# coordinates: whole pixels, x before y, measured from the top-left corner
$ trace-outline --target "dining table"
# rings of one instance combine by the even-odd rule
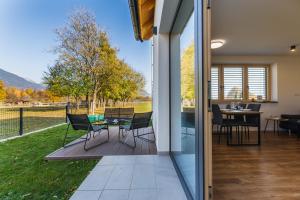
[[[261,144],[261,114],[264,112],[258,111],[254,111],[250,109],[238,109],[240,110],[234,109],[221,109],[222,114],[225,115],[226,115],[227,119],[229,119],[235,116],[254,116],[258,118],[257,123],[252,126],[257,128],[257,142],[255,143],[245,143],[243,140],[242,133],[241,135],[241,139],[240,137],[237,141],[237,143],[232,143],[229,136],[227,136],[227,144],[230,145],[234,146],[251,145],[256,145],[260,146]],[[240,125],[242,126],[244,125],[242,121]],[[236,133],[239,135],[240,135],[240,133]],[[239,125],[238,123],[237,125]]]

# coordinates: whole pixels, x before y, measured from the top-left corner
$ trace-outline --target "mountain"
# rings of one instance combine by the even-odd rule
[[[33,88],[34,89],[40,90],[46,88],[41,84],[39,84],[21,77],[17,75],[6,71],[0,68],[0,80],[3,80],[5,85],[11,87],[15,87],[21,89]]]
[[[138,96],[145,97],[150,97],[151,96],[146,90],[142,89],[139,91],[139,92]]]

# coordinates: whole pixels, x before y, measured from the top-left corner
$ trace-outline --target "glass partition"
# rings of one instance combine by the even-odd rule
[[[171,153],[189,192],[192,198],[196,199],[196,151],[195,110],[196,105],[195,88],[195,57],[194,20],[193,1],[182,1],[184,2],[179,11],[171,33],[171,41],[170,45],[171,49],[171,64],[170,69],[171,83],[170,81],[171,89]]]

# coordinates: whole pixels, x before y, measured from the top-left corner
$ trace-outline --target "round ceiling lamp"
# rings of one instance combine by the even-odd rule
[[[214,39],[216,40],[211,40],[211,49],[216,49],[221,47],[225,44],[225,40],[221,39]]]

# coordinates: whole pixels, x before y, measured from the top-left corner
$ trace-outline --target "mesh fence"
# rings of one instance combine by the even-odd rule
[[[66,106],[61,106],[59,107],[36,107],[14,108],[0,108],[0,139],[11,137],[22,134],[27,133],[45,128],[60,124],[66,122]]]

